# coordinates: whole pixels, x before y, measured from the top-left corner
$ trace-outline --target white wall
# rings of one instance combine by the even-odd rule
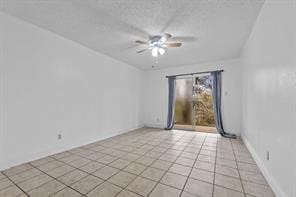
[[[252,33],[242,53],[243,73],[243,136],[245,141],[275,192],[278,196],[283,196],[292,197],[296,196],[295,188],[296,144],[296,65],[295,57],[296,55],[296,42],[295,38],[296,16],[295,1],[291,0],[275,1],[271,0],[267,0],[264,5],[255,25]],[[266,151],[270,151],[270,160],[266,161]]]
[[[1,64],[1,127],[0,140],[3,151],[1,158],[0,169],[49,154],[118,134],[141,126],[141,89],[142,71],[123,63],[88,49],[78,44],[15,18],[0,13],[1,35],[3,42],[1,46],[2,53]],[[58,132],[63,135],[63,139],[58,141],[57,136]]]
[[[4,72],[2,72],[2,68],[4,63],[4,47],[1,46],[3,46],[4,38],[4,29],[2,28],[0,28],[0,171],[1,169],[1,165],[4,161],[4,155],[3,151],[4,147],[4,138],[3,134],[4,130],[4,102],[2,102],[4,97]],[[2,19],[2,17],[0,17],[0,27],[2,27],[4,26],[4,22]]]
[[[223,115],[225,130],[233,133],[240,134],[242,128],[241,125],[241,77],[240,65],[238,60],[228,60],[230,61],[225,61],[179,67],[163,69],[153,70],[145,72],[143,93],[144,97],[144,122],[146,126],[158,127],[163,128],[166,126],[167,116],[168,88],[166,76],[175,74],[196,72],[214,70],[220,69],[224,69],[222,76],[222,105]],[[227,95],[225,94],[227,91]]]

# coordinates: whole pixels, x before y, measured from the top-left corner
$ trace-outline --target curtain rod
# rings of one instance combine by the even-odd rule
[[[166,76],[166,78],[173,77],[185,76],[190,75],[200,74],[204,74],[218,71],[222,72],[225,70],[215,70],[211,71],[207,71],[192,73],[180,74],[176,75],[172,75]]]

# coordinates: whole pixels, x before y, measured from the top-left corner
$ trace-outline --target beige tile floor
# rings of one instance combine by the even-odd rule
[[[238,139],[232,140],[223,138],[216,134],[211,134],[183,131],[168,131],[145,128],[138,130],[87,145],[11,168],[0,173],[0,197],[24,196],[41,197],[45,196],[66,197],[86,196],[91,197],[111,197],[115,196],[122,197],[138,197],[142,196],[161,197],[192,197],[196,196],[207,197],[250,197],[254,196],[263,197],[269,197],[274,195],[242,141]]]

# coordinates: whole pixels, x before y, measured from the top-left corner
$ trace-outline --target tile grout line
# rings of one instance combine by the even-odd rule
[[[194,167],[196,165],[193,165],[193,170],[194,169],[205,171],[213,173],[215,172],[199,168]],[[190,177],[189,178],[205,183],[210,184],[209,182],[202,180],[197,179],[193,177],[188,176]],[[192,168],[191,166],[181,164],[173,162],[170,163],[175,164],[173,163],[186,167]],[[182,189],[174,187],[175,186],[168,185],[164,183],[160,183],[170,187],[180,190],[182,190]],[[237,190],[232,189],[219,185],[216,186],[222,187],[226,189],[227,189],[238,192]],[[189,177],[184,175],[182,175],[171,171],[167,171],[173,174],[180,175],[185,177]],[[200,155],[206,156],[214,158],[214,157],[207,155],[205,155],[200,153]],[[234,177],[226,175],[221,174],[221,175],[226,176],[231,178],[235,178]],[[214,163],[208,162],[204,162],[207,163],[213,164]],[[215,185],[214,183],[211,185]],[[187,151],[182,151],[185,152]],[[196,159],[191,159],[194,160]],[[213,150],[212,152],[214,152]],[[231,161],[233,161],[232,159]],[[234,167],[233,169],[235,169]],[[220,174],[219,172],[218,174]]]
[[[154,158],[152,159],[155,159],[150,165],[147,165],[144,170],[133,179],[134,180],[130,182],[123,190],[125,190],[125,189],[133,193],[135,193],[141,196],[144,196],[142,195],[137,193],[126,188],[135,180],[135,179],[139,177],[144,178],[151,180],[148,178],[139,176],[149,167],[153,168],[155,167],[150,166],[157,160],[159,160],[159,158],[163,155],[165,155],[169,148],[167,148],[165,152],[161,153],[162,154],[158,157],[156,159]],[[169,170],[167,170],[161,178],[157,183],[148,194],[147,196],[151,195],[150,194],[159,183],[162,178],[166,173]],[[172,166],[174,162],[169,162],[172,163],[168,169]],[[161,170],[162,169],[156,168],[155,169]],[[116,196],[117,196],[120,194],[118,193]],[[153,181],[155,182],[157,181],[152,180]],[[167,139],[162,140],[164,141]],[[145,155],[144,153],[143,157]],[[180,139],[177,141],[178,142]],[[152,150],[155,148],[151,149]],[[171,145],[170,147],[172,147]]]
[[[66,165],[73,167],[74,169],[65,174],[60,176],[61,177],[72,172],[76,170],[79,170],[84,172],[88,174],[87,176],[83,177],[80,179],[76,181],[71,184],[72,185],[76,183],[90,175],[94,176],[100,179],[102,178],[96,176],[81,169],[68,163],[61,161],[51,156],[47,156],[50,157],[56,161],[60,162]],[[32,168],[34,168],[49,176],[50,177],[66,186],[67,187],[60,189],[62,190],[57,191],[54,193],[49,196],[51,196],[66,188],[68,188],[72,189],[77,192],[83,196],[84,196],[90,192],[90,191],[85,194],[83,194],[70,186],[62,182],[56,178],[48,174],[42,170],[41,170],[37,167],[33,166],[29,161],[28,165],[32,166]],[[107,179],[107,180],[103,180],[103,182],[96,186],[94,189],[99,186],[105,182],[107,182],[108,179],[112,177],[113,175],[112,176]],[[71,154],[79,156],[82,158],[84,158],[88,159],[88,158],[82,156],[75,153],[71,152]],[[98,161],[89,159],[89,160],[91,161],[87,163],[81,166],[82,167],[89,164],[92,161],[95,161],[99,163]],[[50,182],[50,181],[47,182],[37,187],[32,189],[33,190],[41,186]],[[59,166],[49,170],[53,170],[62,166]],[[73,162],[80,159],[75,159],[77,160],[70,161]],[[105,164],[103,165],[107,166],[109,165]],[[39,175],[37,175],[33,177],[37,177]],[[142,145],[142,146],[146,144],[146,143]],[[116,160],[118,159],[113,160],[115,161]],[[113,166],[108,166],[111,167]],[[107,146],[106,148],[108,148]],[[85,149],[84,147],[83,149]],[[106,155],[108,155],[107,153]],[[65,157],[67,157],[66,155]],[[62,158],[64,158],[63,156]],[[109,163],[112,163],[113,161],[112,162]],[[115,168],[114,166],[113,168]],[[116,169],[118,169],[117,167]]]
[[[247,194],[246,193],[244,188],[243,183],[241,176],[240,171],[238,167],[237,161],[236,154],[233,147],[233,143],[231,139],[230,140],[231,146],[233,154],[234,154],[235,160],[236,165],[239,176],[239,178],[242,188],[244,196],[246,197]]]
[[[83,196],[85,196],[80,192],[78,191],[73,188],[72,188],[68,185],[64,183],[56,178],[48,174],[42,170],[39,169],[35,167],[31,164],[29,164],[33,166],[33,168],[35,168],[39,170],[46,175],[50,177],[54,180],[66,186],[66,187],[63,188],[57,191],[52,194],[48,195],[51,196],[52,196],[66,188],[69,188],[74,190]],[[39,186],[30,190],[31,191],[44,185],[52,181],[52,180],[47,182],[43,184],[42,184]],[[70,173],[74,171],[75,171],[75,169],[67,173],[66,174]],[[80,180],[86,177],[86,176],[80,179]],[[76,183],[75,181],[73,184]]]
[[[197,161],[200,154],[202,148],[208,135],[205,135],[201,146],[198,152],[197,156],[194,161],[193,166],[192,166],[190,171],[183,186],[182,190],[179,196],[180,197],[181,197],[183,193],[185,190],[186,185],[190,177],[190,175]]]
[[[216,149],[215,154],[216,152],[215,158],[214,171],[213,184],[212,193],[212,197],[214,197],[215,185],[216,172],[217,158],[218,152],[217,154],[218,150],[218,136],[216,139]]]
[[[85,158],[98,163],[105,165],[105,166],[99,169],[98,170],[99,170],[107,166],[110,167],[118,169],[119,171],[105,180],[93,174],[87,172],[79,168],[75,167],[78,170],[80,170],[89,174],[103,180],[103,182],[96,186],[85,194],[85,196],[98,187],[106,182],[111,183],[107,181],[120,172],[124,170],[111,166],[109,166],[109,164],[117,160],[122,158],[124,156],[118,157],[118,158],[114,160],[109,163],[105,164],[106,163],[100,163],[99,161],[90,159],[85,157],[84,155],[79,155],[76,153],[70,152],[73,154],[79,156],[83,158]],[[106,153],[103,157],[107,155],[115,157],[114,155],[109,155],[111,154]],[[148,144],[148,142],[143,144],[139,147],[145,146],[144,145]],[[107,147],[103,146],[103,147],[107,149],[111,147]],[[82,149],[90,150],[91,149],[85,148]],[[102,153],[99,151],[94,151],[94,152],[98,153],[96,152]],[[83,178],[79,180],[74,183],[78,182],[83,179]],[[121,186],[120,188],[122,189],[118,194],[123,190]],[[88,165],[86,164],[82,166],[81,167]],[[131,152],[126,152],[128,153],[130,153]],[[141,157],[144,155],[139,156]],[[68,186],[71,188],[73,187]],[[125,152],[127,151],[123,151]],[[130,163],[132,163],[131,161]],[[70,165],[69,163],[68,165]],[[93,172],[96,172],[97,170],[96,171]],[[112,182],[111,184],[113,184]]]
[[[139,174],[135,174],[131,173],[131,174],[136,175],[134,179],[126,186],[117,194],[114,196],[117,197],[122,191],[126,190],[139,195],[142,196],[144,196],[128,189],[127,188],[136,178],[141,177],[140,175],[149,167],[155,162],[155,160],[158,160],[159,158],[160,157],[167,152],[162,152],[164,153],[160,153],[162,154],[158,157],[156,159],[154,158],[152,159],[155,159],[150,165],[144,165],[145,166],[145,167],[141,173]],[[138,158],[132,162],[131,163],[133,163],[133,162],[137,163],[137,162],[134,161],[138,160],[141,156],[142,158],[146,153],[147,155],[147,151],[144,155],[142,155]],[[129,173],[131,172],[124,171],[124,167],[121,171]],[[149,145],[151,145],[147,143],[149,142],[146,143],[141,146],[141,147],[147,144]],[[163,140],[159,143],[159,144],[167,139],[167,138]],[[155,147],[152,149],[148,151],[150,151],[154,149]],[[143,165],[144,164],[139,163],[137,164],[139,164]],[[146,156],[150,158],[152,157]],[[127,152],[130,153],[132,152]],[[155,146],[154,144],[153,146]],[[156,146],[158,146],[157,144]],[[144,178],[143,176],[142,178]]]
[[[179,155],[173,162],[159,159],[161,156],[166,154],[168,150],[169,149],[175,150],[179,151],[176,149],[172,149],[171,147],[175,145],[178,142],[184,137],[184,133],[181,138],[178,140],[172,145],[171,144],[169,148],[167,148],[166,147],[166,151],[162,153],[159,157],[155,158],[154,158],[147,156],[148,157],[157,160],[165,161],[166,162],[172,163],[168,169],[166,170],[161,169],[157,168],[151,166],[155,161],[145,167],[145,168],[140,174],[136,175],[135,179],[133,179],[133,181],[137,178],[139,177],[147,179],[157,183],[148,194],[149,196],[151,193],[158,184],[160,184],[160,182],[163,177],[169,170],[170,168],[180,156],[184,151],[186,148],[183,149]],[[141,176],[141,175],[148,167],[153,168],[164,171],[164,175],[162,176],[159,181],[157,181],[144,177]],[[129,185],[127,185],[123,190],[125,189],[129,191],[133,193],[135,193],[141,196],[143,196],[142,195],[128,189],[126,189]],[[169,186],[171,185],[163,184],[170,187],[174,188],[176,187]],[[141,157],[145,155],[146,153],[142,155],[141,156]],[[155,148],[151,149],[149,150],[151,151]],[[164,141],[168,138],[165,139],[161,141]],[[177,188],[175,188],[179,190],[181,189]],[[177,173],[171,172],[175,174]],[[144,145],[148,143],[143,144]],[[116,194],[119,195],[119,194],[120,193]],[[134,162],[136,163],[135,160]],[[142,163],[137,163],[140,164]],[[125,172],[124,169],[123,171]],[[156,150],[155,152],[157,152]],[[179,165],[181,165],[180,163]],[[184,166],[183,164],[182,166]],[[133,174],[132,172],[131,174]]]
[[[81,169],[80,168],[87,165],[91,162],[99,163],[104,165],[104,167],[107,166],[114,168],[119,169],[119,171],[95,187],[94,189],[105,182],[107,182],[112,177],[121,172],[126,172],[126,171],[122,170],[126,167],[120,169],[109,165],[115,161],[121,159],[125,160],[124,155],[120,156],[113,155],[109,153],[102,152],[90,149],[94,147],[87,148],[83,146],[81,147],[77,147],[77,149],[88,150],[92,152],[92,154],[100,153],[104,155],[101,157],[110,156],[117,158],[108,164],[102,163],[94,159],[90,159],[85,156],[87,154],[80,154],[80,152],[71,152],[71,150],[62,152],[60,153],[69,152],[69,155],[60,158],[56,158],[52,156],[54,155],[47,156],[53,159],[52,161],[41,164],[37,166],[33,166],[30,161],[27,164],[33,167],[31,168],[37,170],[59,182],[58,178],[74,171],[75,170],[79,170],[84,172],[89,175],[96,176],[92,174]],[[176,164],[184,166],[189,167],[186,165],[176,163],[176,160],[181,157],[184,152],[193,153],[191,152],[185,151],[186,147],[190,146],[190,144],[196,136],[191,137],[190,141],[186,141],[186,145],[178,155],[174,161],[169,161],[160,159],[160,157],[166,154],[169,150],[173,150],[180,151],[180,149],[173,149],[172,147],[177,143],[183,139],[187,139],[186,134],[182,134],[181,137],[178,136],[179,139],[173,143],[169,143],[170,146],[159,146],[164,142],[172,136],[168,136],[160,141],[158,141],[158,144],[152,144],[148,142],[144,143],[139,146],[140,147],[147,145],[153,146],[152,150],[148,148],[144,154],[137,154],[130,151],[122,151],[128,154],[135,154],[139,156],[136,160],[126,160],[131,163],[137,163],[136,161],[140,158],[145,156],[149,152],[153,151],[161,153],[158,157],[154,157],[146,156],[147,157],[155,160],[150,164],[145,166],[144,170],[133,179],[130,183],[134,181],[137,177],[141,177],[141,174],[150,167],[152,168],[161,169],[156,167],[150,166],[157,160],[165,161],[171,163],[170,167],[166,170],[164,170],[164,174],[161,178],[156,184],[150,192],[149,196],[155,188],[160,183],[168,186],[174,188],[174,187],[160,182],[166,173],[168,172],[172,165]],[[42,170],[37,167],[48,163],[53,162],[57,161],[74,168],[70,171],[56,178],[48,174]],[[205,134],[203,142],[191,168],[191,170],[181,191],[180,195],[182,194],[192,171],[195,167],[199,155],[204,155],[209,156],[209,155],[201,153],[204,143],[209,136]],[[233,147],[233,141],[230,141],[232,152],[234,153],[236,165],[239,174],[240,180],[243,190],[244,196],[246,196],[239,169],[238,168],[238,161],[235,153]],[[82,158],[84,158],[90,161],[82,165],[78,167],[69,164]],[[75,155],[81,157],[68,163],[58,160],[65,157],[72,156],[70,155]],[[214,180],[215,182],[216,169],[218,154],[217,156],[218,146],[216,139],[216,151],[214,171]],[[20,183],[16,183],[8,176],[3,172],[2,174],[9,179],[12,183],[23,191],[27,196],[27,193],[21,189],[18,185]],[[66,187],[50,195],[53,195],[58,192],[66,188],[70,188],[77,191],[70,186],[63,183]],[[157,147],[166,149],[164,152],[157,151],[153,150]],[[149,132],[146,132],[136,137],[142,140],[143,136]],[[38,173],[38,175],[31,177],[20,182],[21,183],[26,181],[37,176],[42,175]],[[101,146],[105,149],[112,148],[111,146],[103,146],[99,144],[96,146]],[[17,175],[27,171],[25,170],[17,173],[12,176]],[[49,181],[37,187],[32,189],[33,190],[47,183],[52,182]],[[119,143],[123,146],[129,146],[128,144],[124,143]],[[63,165],[50,169],[50,171],[63,166]],[[72,185],[88,176],[82,178],[71,184]],[[153,137],[149,140],[156,140],[158,135],[155,137]],[[117,195],[128,187],[128,185],[122,189]],[[232,189],[221,186],[221,187],[235,191],[237,190]],[[116,151],[120,151],[120,148],[113,148]],[[244,161],[239,161],[247,164],[253,164]],[[213,186],[212,197],[213,193],[215,184],[213,182]],[[149,178],[143,177],[150,180],[155,181]],[[95,171],[102,169],[101,167]],[[207,183],[206,181],[198,180]],[[178,173],[171,172],[171,173],[178,174]],[[234,177],[225,175],[223,175],[229,177]],[[135,150],[135,146],[130,146],[133,147]],[[149,133],[153,133],[150,130]],[[95,143],[99,142],[101,141],[96,141]],[[187,157],[191,160],[192,158]],[[228,158],[224,160],[229,160]],[[258,184],[260,183],[252,182]],[[77,192],[81,194],[78,190]],[[130,192],[137,193],[132,191]],[[179,188],[175,188],[177,189],[179,190]]]
[[[176,164],[181,165],[187,167],[189,167],[188,166],[176,163],[175,164],[176,160],[186,151],[184,151],[190,142],[189,142],[177,157],[174,161],[168,161],[160,159],[159,158],[167,153],[168,149],[170,149],[178,151],[177,149],[172,149],[171,147],[173,146],[181,140],[185,135],[183,134],[181,138],[178,140],[172,145],[155,160],[159,160],[171,163],[170,167],[166,170],[161,169],[157,168],[151,166],[155,161],[145,168],[146,170],[149,167],[165,171],[161,178],[157,181],[144,177],[139,176],[142,174],[142,173],[136,176],[139,177],[144,178],[150,180],[154,182],[156,182],[156,184],[148,194],[147,196],[148,196],[153,192],[155,188],[158,184],[162,184],[167,186],[173,188],[180,190],[181,190],[181,194],[182,193],[182,189],[177,188],[170,185],[164,184],[166,183],[161,183],[162,178],[164,177],[167,172],[168,172],[179,175],[180,174],[178,174],[174,172],[170,172],[169,169],[170,169],[172,165]],[[127,190],[137,194],[139,194],[135,192],[127,189]],[[144,172],[145,170],[141,171]],[[193,139],[189,140],[192,141],[192,140]]]
[[[170,162],[172,163],[171,165],[165,172],[161,178],[153,188],[148,194],[147,196],[149,196],[153,191],[158,184],[162,184],[161,181],[163,177],[164,177],[167,172],[169,172],[169,169],[174,165],[177,160],[182,154],[182,153],[186,152],[184,151],[188,146],[188,145],[192,140],[194,137],[192,137],[192,139],[187,144],[181,152],[174,161],[175,162]],[[174,145],[184,137],[184,134],[181,139],[180,139],[175,143],[174,144]],[[170,187],[175,188],[166,184],[163,184]],[[182,189],[180,193],[181,195],[182,191]],[[181,190],[177,188],[176,188],[176,189]],[[174,150],[176,150],[175,148]],[[183,164],[182,166],[184,166]],[[187,165],[186,167],[188,167]],[[175,174],[177,174],[176,172]]]
[[[9,178],[5,173],[2,173],[8,180],[12,182],[12,184],[22,191],[25,195],[29,196],[27,192],[26,192],[20,187],[11,179],[10,180],[10,176]],[[6,189],[10,187],[12,186],[7,186],[9,187],[3,188]],[[23,195],[21,194],[17,196]]]
[[[181,165],[185,167],[189,167],[189,166],[181,164],[175,163],[177,159],[181,156],[182,153],[187,152],[185,150],[188,145],[195,137],[195,135],[187,144],[184,149],[183,149],[179,155],[173,162],[169,161],[171,163],[172,163],[170,167],[174,164],[176,164]],[[179,151],[176,149],[172,149],[171,147],[173,146],[184,137],[184,133],[181,138],[168,148],[167,148],[166,152],[163,152],[162,155],[157,158],[156,159],[148,156],[147,157],[157,160],[161,160],[162,159],[158,159],[163,155],[165,155],[169,148],[170,149]],[[122,170],[125,172],[127,172],[122,169],[117,168],[112,166],[107,165],[113,162],[113,161],[105,165],[104,163],[104,165],[121,170]],[[100,184],[103,184],[104,182],[108,182],[109,179],[119,173],[118,171],[117,173],[113,175],[106,180],[105,179],[103,183]],[[198,159],[197,158],[198,157],[203,145],[203,142],[200,147],[200,149],[197,155],[197,156],[194,160]],[[181,190],[181,194],[183,191],[183,189],[177,188],[174,187],[166,184],[163,185],[165,185],[176,189]],[[87,159],[89,159],[84,156],[80,155],[76,153],[70,152],[73,154]],[[144,166],[146,166],[144,170],[141,173],[145,171],[147,168],[151,166],[151,164],[147,165]],[[148,144],[149,145],[150,145],[148,141],[147,143],[142,144],[141,147]],[[205,141],[207,136],[207,133],[204,137],[203,141]],[[145,177],[142,177],[152,181],[157,182],[155,181]],[[196,180],[207,183],[209,183],[201,180],[195,179]],[[115,161],[123,157],[124,156],[118,157],[120,158],[113,160]],[[194,167],[195,161],[194,164],[190,167],[193,169]],[[147,153],[138,156],[142,157]],[[96,160],[91,160],[99,163],[101,163]],[[171,172],[171,173],[179,175],[178,173]],[[130,191],[139,195],[141,195],[133,191]],[[107,153],[105,154],[107,155],[114,156]],[[135,177],[141,177],[140,175],[140,174]],[[134,162],[137,163],[136,161],[137,160],[133,161],[130,163]],[[81,170],[81,169],[75,167],[76,169]],[[170,171],[169,170],[169,169],[165,171],[166,172]],[[155,148],[148,150],[151,151]],[[154,187],[149,194],[153,191]],[[100,154],[100,151],[96,151],[94,152],[99,152]],[[96,177],[98,177],[92,174],[90,174]],[[168,138],[165,139],[161,141],[164,141]],[[184,185],[185,186],[187,181],[186,181]],[[94,189],[99,186],[99,185],[94,188]],[[107,148],[111,148],[109,147],[104,147]],[[89,149],[87,148],[82,148],[85,149]],[[165,161],[167,160],[163,160],[161,161]],[[187,179],[189,176],[188,174]],[[129,191],[131,190],[126,189]],[[138,163],[138,164],[142,164],[140,163]],[[90,192],[89,190],[88,194]],[[127,152],[130,153],[132,152]],[[158,169],[160,168],[155,168]],[[191,172],[190,170],[190,172],[189,175]]]
[[[218,160],[218,158],[220,159],[232,161],[236,161],[235,160],[222,158],[221,157],[215,156],[215,157],[205,154],[200,153],[201,155],[215,158],[217,157]],[[232,178],[236,178],[235,177],[219,173],[218,171],[217,174],[218,174]],[[239,162],[243,163],[248,164],[256,166],[255,164],[242,161]],[[81,157],[82,157],[88,160],[88,158],[75,153],[71,153]],[[221,165],[222,166],[233,169],[237,169],[239,168],[234,168],[229,166]],[[108,164],[106,164],[102,163],[96,160],[89,159],[90,160],[106,165]],[[176,163],[179,165],[185,166],[186,167],[190,167],[187,165]],[[266,185],[265,184],[255,183],[257,182],[248,181],[250,182],[262,185]],[[203,169],[200,170],[202,170],[210,172],[213,172],[208,170]],[[114,161],[121,158],[125,156],[122,156],[118,158],[114,160]],[[104,154],[111,156],[113,156],[114,158],[114,156],[107,153]],[[158,160],[167,161],[165,160],[164,160],[157,158]],[[216,150],[214,151],[208,150],[212,152],[217,152]],[[141,157],[145,155],[146,153],[142,155],[139,156]],[[182,151],[181,155],[183,152],[187,152],[189,151]],[[153,157],[147,156],[147,157],[151,158],[155,158]],[[193,159],[191,158],[185,157],[185,158],[189,159]],[[128,153],[134,154],[135,153],[127,152]],[[137,160],[135,160],[131,162],[135,162]],[[169,161],[169,162],[174,163],[174,162]],[[174,149],[172,150],[176,150],[178,149]],[[207,162],[205,163],[209,163],[211,162]],[[188,152],[190,153],[192,153],[192,152]],[[167,148],[170,149],[172,148]],[[98,152],[100,153],[99,150]],[[72,164],[67,164],[70,165]],[[238,190],[233,190],[236,191]],[[152,148],[151,150],[153,150]],[[156,150],[155,152],[157,152]],[[195,160],[194,158],[193,160]],[[75,159],[74,161],[76,161]],[[112,163],[113,161],[112,162],[109,163]],[[112,167],[111,165],[110,167]],[[200,169],[199,167],[198,169]],[[173,171],[172,173],[174,173]],[[198,180],[197,178],[196,180]],[[200,181],[202,181],[201,179]],[[206,183],[208,183],[207,181]],[[222,185],[221,187],[223,187]]]
[[[69,173],[74,171],[75,169],[83,171],[82,169],[79,168],[71,165],[71,164],[61,161],[55,158],[52,158],[55,160],[70,166],[74,168],[73,170],[69,172]],[[76,155],[81,157],[84,158],[83,156],[76,153],[71,152],[72,155]],[[186,148],[184,148],[182,152],[181,152],[177,158],[181,156],[182,153],[184,153]],[[89,159],[89,160],[100,163],[101,162],[97,162],[99,161]],[[145,170],[146,169],[151,166],[151,164],[147,166],[146,166]],[[84,177],[79,180],[73,183],[73,184],[81,180],[86,177]],[[82,167],[86,165],[91,162],[89,162],[81,166]],[[161,157],[160,155],[157,159],[154,158],[152,159],[159,160],[159,157]],[[96,176],[85,171],[83,172],[85,172],[91,175]],[[169,148],[170,150],[173,145],[171,147],[167,148],[167,152],[168,150]],[[58,167],[51,169],[52,170],[62,166],[58,166]],[[142,144],[142,146],[143,146],[149,143],[144,143],[146,144]],[[182,139],[181,137],[175,144],[176,143]],[[178,165],[187,166],[185,165],[179,164],[177,163]],[[163,156],[166,152],[163,152],[162,154]],[[72,161],[70,162],[73,162],[75,161],[79,159],[77,159]],[[177,159],[173,162],[171,162],[173,166],[173,164]],[[172,187],[174,186],[166,185],[169,186],[174,188],[176,187]],[[154,149],[150,149],[151,152]],[[41,169],[40,171],[43,173],[44,173]],[[146,153],[143,155],[140,156],[144,156]],[[171,150],[175,150],[177,149],[173,149]],[[121,158],[123,157],[120,157],[117,159]],[[109,165],[103,164],[107,166]],[[171,172],[175,174],[177,173]],[[108,179],[111,178],[110,176]],[[164,138],[163,142],[165,140]],[[38,167],[37,170],[39,170]],[[178,188],[176,188],[176,189],[180,189]],[[112,156],[114,155],[109,155]],[[114,161],[110,162],[111,163]],[[70,185],[69,187],[71,188]],[[106,148],[108,148],[107,146]],[[84,147],[83,149],[85,149]],[[108,155],[107,153],[106,155]],[[66,155],[65,157],[67,157]],[[63,156],[62,158],[64,158]],[[87,157],[86,159],[88,159]],[[162,161],[164,161],[163,159]],[[120,170],[122,170],[121,168]],[[47,174],[46,172],[45,174]],[[68,174],[67,172],[66,174]],[[37,174],[36,176],[38,176]],[[64,176],[63,174],[62,176]],[[140,176],[139,174],[138,176]],[[150,178],[149,180],[151,180]],[[204,182],[203,180],[202,182]],[[163,184],[165,185],[167,184]],[[184,138],[184,135],[183,136]],[[95,154],[95,151],[94,152]]]
[[[130,174],[136,175],[136,177],[124,188],[117,194],[116,195],[116,196],[120,195],[118,194],[125,189],[131,192],[139,195],[141,196],[143,196],[133,191],[131,191],[127,189],[126,189],[129,185],[131,183],[137,178],[141,176],[139,175],[146,170],[151,164],[149,165],[144,165],[145,166],[145,167],[141,173],[137,175],[132,173]],[[104,183],[105,182],[111,183],[109,182],[108,181],[108,180],[117,174],[121,171],[122,171],[126,172],[126,171],[122,170],[124,169],[119,169],[120,171],[108,178],[109,179],[104,180],[104,182],[100,184],[100,185]],[[138,163],[136,162],[134,161],[138,160],[141,156],[142,157],[149,151],[153,150],[154,148],[149,150],[144,154],[138,156],[140,157],[135,160],[129,163],[134,163],[132,162]],[[143,144],[139,147],[143,147],[143,146],[148,144],[149,146],[150,144],[148,142]],[[99,186],[99,185],[97,186],[87,193],[86,195],[92,191]],[[159,144],[167,139],[168,138],[166,138],[162,140]],[[118,159],[114,160],[115,161],[123,157],[119,157]],[[110,167],[113,167],[106,164],[104,164]],[[165,152],[163,153],[161,154],[163,155],[165,153],[167,153]],[[137,164],[140,164],[142,165],[144,164],[139,163]],[[132,151],[128,152],[128,153],[132,153],[130,152]],[[156,160],[158,159],[152,158]],[[114,185],[118,186],[115,184],[114,184]],[[106,147],[109,148],[111,147]],[[111,163],[114,161],[110,162]],[[131,172],[127,172],[128,173],[129,173]],[[154,138],[156,138],[155,136]],[[115,168],[114,166],[113,168]],[[94,174],[93,176],[95,176]],[[113,184],[112,182],[111,184]],[[122,188],[121,186],[120,188]]]
[[[91,159],[87,158],[83,155],[80,155],[74,152],[69,152],[72,154],[89,160],[91,161],[83,165],[79,168],[70,164],[59,160],[50,156],[48,156],[58,161],[70,166],[74,168],[75,169],[61,176],[59,177],[61,177],[72,172],[76,170],[79,170],[84,172],[88,174],[88,175],[76,181],[71,184],[72,185],[80,181],[88,176],[93,176],[102,180],[103,180],[103,182],[96,186],[85,194],[83,194],[73,188],[69,185],[64,184],[67,186],[67,187],[76,191],[84,196],[85,196],[96,188],[103,184],[103,183],[107,182],[107,180],[119,173],[122,170],[115,167],[114,167],[107,165],[121,158],[123,157],[119,157],[111,162],[107,164],[99,162],[96,160]],[[110,167],[118,169],[119,171],[105,180],[91,173],[85,171],[81,169],[80,168],[87,165],[92,161],[95,162],[105,165],[103,167],[96,170],[96,171],[101,169],[107,166]],[[89,148],[86,148],[78,147],[86,150],[90,150],[93,151],[94,154],[100,152],[98,153],[102,153],[99,151],[95,151]],[[111,155],[107,153],[106,153],[103,157],[107,155],[115,157],[113,156],[115,155]],[[69,163],[76,161],[80,159],[77,159],[72,161]],[[147,143],[145,143],[141,145],[141,147],[145,145]],[[107,149],[111,147],[107,147],[103,146],[103,147]],[[130,153],[131,152],[126,152],[128,153]],[[60,192],[58,191],[59,192],[54,192],[56,193]],[[53,193],[51,196],[54,195]],[[123,151],[125,152],[127,151]],[[66,155],[65,157],[67,157]],[[63,156],[62,158],[64,158]]]

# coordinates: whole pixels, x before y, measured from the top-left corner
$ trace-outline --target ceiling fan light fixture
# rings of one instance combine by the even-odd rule
[[[165,54],[166,50],[163,48],[159,48],[158,51],[160,55],[161,55]]]
[[[152,50],[152,55],[153,57],[157,57],[158,55],[159,49],[158,51],[159,48],[157,47],[153,47]]]

